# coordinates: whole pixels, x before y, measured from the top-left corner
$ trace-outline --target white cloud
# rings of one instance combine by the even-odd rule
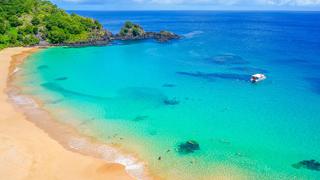
[[[300,6],[318,5],[320,5],[320,0],[260,0],[262,4],[271,5],[276,5],[281,6],[285,5]]]

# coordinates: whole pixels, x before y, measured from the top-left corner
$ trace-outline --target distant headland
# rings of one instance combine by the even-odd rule
[[[61,45],[81,47],[82,46],[95,46],[106,45],[113,41],[119,40],[123,41],[142,40],[153,39],[160,43],[171,41],[169,40],[179,39],[182,37],[174,33],[168,31],[152,32],[146,32],[140,25],[127,21],[121,29],[119,33],[115,34],[114,34],[107,30],[104,30],[104,34],[96,38],[84,40],[85,41],[70,42],[66,42],[55,44],[52,45]]]
[[[47,46],[51,45],[78,46],[101,45],[105,45],[114,40],[132,40],[153,39],[159,42],[166,42],[173,39],[179,39],[180,36],[168,31],[152,32],[146,32],[140,25],[127,21],[118,34],[113,34],[102,26],[98,21],[91,18],[83,17],[73,13],[69,14],[49,1],[43,0],[9,0],[0,1],[0,49],[7,47],[22,46]]]

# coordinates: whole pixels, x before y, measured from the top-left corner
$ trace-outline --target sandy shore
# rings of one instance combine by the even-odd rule
[[[49,137],[47,133],[30,122],[8,102],[8,98],[5,92],[8,76],[13,69],[10,70],[10,64],[13,56],[21,60],[38,49],[34,48],[20,48],[9,48],[0,51],[0,175],[1,179],[11,180],[20,179],[37,179],[42,180],[59,179],[68,180],[75,179],[79,180],[84,179],[92,179],[97,180],[101,179],[116,180],[132,179],[126,172],[123,166],[118,164],[113,164],[107,163],[97,158],[83,155],[66,149],[56,141]]]

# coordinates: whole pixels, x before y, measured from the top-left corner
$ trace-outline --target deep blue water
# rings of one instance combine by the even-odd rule
[[[319,33],[320,23],[320,12],[271,12],[219,11],[141,11],[113,11],[109,12],[97,11],[72,11],[81,15],[94,18],[100,21],[104,27],[114,33],[118,33],[125,21],[130,20],[143,26],[146,31],[153,31],[168,30],[187,37],[192,36],[194,45],[201,54],[211,56],[210,52],[215,48],[215,52],[229,52],[230,48],[235,54],[240,53],[249,56],[256,56],[265,60],[262,62],[274,63],[278,65],[288,65],[290,61],[290,67],[299,67],[313,72],[319,69],[318,63],[320,52],[320,38]]]
[[[218,173],[238,177],[234,174],[251,179],[316,179],[320,177],[320,172],[307,169],[296,169],[291,165],[302,160],[320,159],[320,12],[217,12],[198,11],[120,12],[95,12],[77,11],[78,14],[98,19],[108,29],[116,33],[127,19],[141,25],[148,31],[170,30],[185,37],[180,40],[164,43],[159,43],[149,40],[102,47],[72,48],[49,48],[34,55],[24,64],[25,70],[22,74],[22,83],[25,88],[24,92],[53,103],[48,103],[45,108],[54,112],[63,121],[77,126],[80,131],[97,137],[106,143],[115,144],[136,154],[147,163],[153,173],[160,173],[170,179],[208,179]],[[200,150],[187,155],[177,152],[180,143],[189,140],[196,140],[200,145]],[[250,75],[256,73],[265,73],[269,79],[255,86],[249,82]],[[72,113],[54,111],[62,107],[68,107]],[[112,138],[120,135],[123,139]],[[157,160],[160,155],[162,160]]]

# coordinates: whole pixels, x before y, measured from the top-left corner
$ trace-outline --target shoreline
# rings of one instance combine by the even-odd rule
[[[10,84],[14,74],[20,70],[16,68],[26,58],[33,53],[37,52],[40,48],[34,47],[30,48],[20,47],[15,48],[7,48],[0,51],[0,70],[1,74],[0,79],[0,137],[2,142],[0,146],[0,176],[6,179],[125,179],[133,179],[128,172],[128,168],[120,163],[108,162],[103,158],[92,156],[89,154],[77,152],[77,146],[70,146],[72,142],[67,142],[67,147],[60,141],[51,136],[54,131],[57,136],[63,136],[52,127],[58,127],[59,122],[45,123],[41,122],[48,125],[46,129],[42,128],[39,123],[32,121],[28,117],[27,109],[30,115],[43,119],[43,113],[48,113],[40,110],[41,104],[29,98],[21,96],[16,96],[20,90],[16,87],[11,87]],[[73,133],[71,128],[61,126],[59,130],[64,130],[63,132]],[[76,145],[83,144],[83,139],[74,139]],[[110,153],[112,149],[108,149],[100,146],[101,150],[105,150],[105,153]],[[63,171],[68,173],[58,173]],[[12,104],[13,102],[18,104]]]

